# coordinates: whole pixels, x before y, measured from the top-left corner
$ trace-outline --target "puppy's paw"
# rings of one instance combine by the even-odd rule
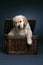
[[[27,43],[28,45],[32,45],[32,40],[31,39],[27,39]]]

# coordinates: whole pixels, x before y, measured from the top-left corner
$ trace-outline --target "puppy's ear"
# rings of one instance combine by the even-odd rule
[[[24,25],[26,26],[28,22],[28,19],[26,18],[24,18]]]
[[[13,19],[13,28],[15,25],[15,17],[13,17],[12,21]]]

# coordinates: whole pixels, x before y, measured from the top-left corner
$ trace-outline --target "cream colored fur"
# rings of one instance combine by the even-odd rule
[[[15,25],[17,28],[19,25],[20,28],[19,33],[17,29],[16,32],[14,27],[8,34],[9,35],[14,36],[16,34],[17,36],[17,34],[22,36],[26,36],[27,40],[27,44],[31,45],[32,43],[32,31],[30,27],[29,23],[26,17],[22,15],[18,15],[18,16],[13,17],[13,27]],[[25,24],[25,28],[24,26]]]

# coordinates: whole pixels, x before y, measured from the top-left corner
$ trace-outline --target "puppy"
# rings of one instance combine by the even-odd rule
[[[17,36],[17,34],[22,36],[26,36],[27,40],[27,44],[31,45],[32,43],[32,31],[30,27],[29,23],[26,17],[22,15],[18,15],[18,16],[13,17],[13,25],[14,27],[15,25],[16,29],[13,27],[13,29],[7,34],[10,35],[14,36],[16,34]],[[15,30],[17,31],[14,31]]]

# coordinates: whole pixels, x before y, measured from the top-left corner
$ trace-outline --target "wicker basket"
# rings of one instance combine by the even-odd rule
[[[4,30],[5,36],[4,40],[5,44],[5,51],[9,54],[36,54],[38,51],[38,36],[37,35],[33,35],[32,40],[32,45],[28,46],[30,45],[27,45],[26,37],[15,37],[17,38],[13,37],[10,37],[7,35],[9,31],[13,28],[13,24],[11,23],[14,21],[10,20],[5,20],[5,29]],[[34,21],[35,23],[35,20],[31,20],[29,21]],[[33,29],[33,28],[32,27],[32,29]]]

